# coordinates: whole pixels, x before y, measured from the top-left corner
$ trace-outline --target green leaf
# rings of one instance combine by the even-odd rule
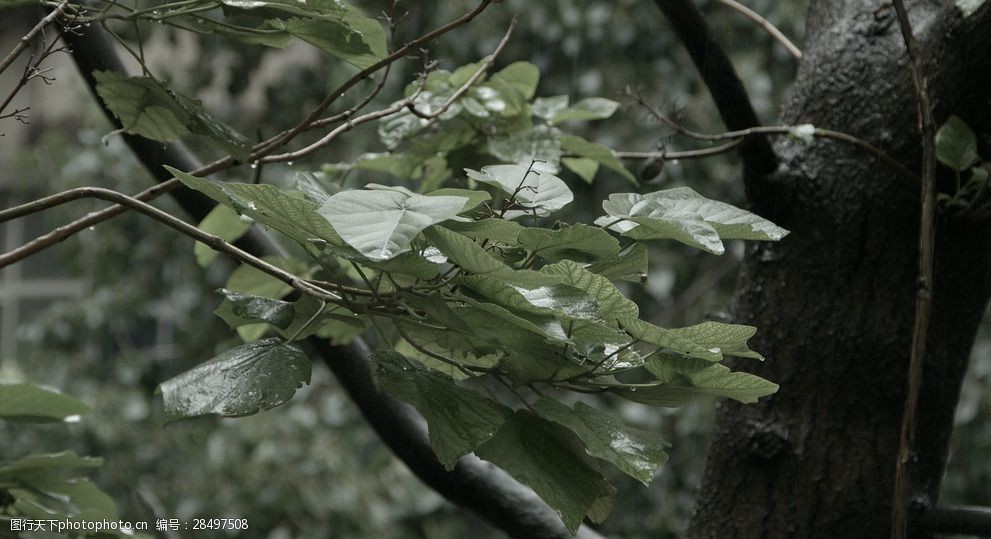
[[[125,78],[122,74],[112,71],[94,71],[93,75],[97,82],[96,90],[108,108],[120,121],[124,132],[163,142],[169,142],[189,133],[200,135],[217,144],[236,159],[242,161],[246,160],[251,146],[250,141],[231,128],[206,113],[199,102],[162,86],[158,81],[149,77],[135,77]]]
[[[445,228],[476,239],[485,239],[511,245],[517,244],[519,234],[525,228],[515,222],[497,218],[489,218],[470,222],[448,221],[442,224]]]
[[[688,389],[693,392],[731,398],[743,403],[755,403],[761,397],[776,393],[779,385],[754,375],[742,372],[732,372],[727,366],[697,358],[671,355],[660,355],[648,361],[646,365],[648,371],[656,377],[659,382]]]
[[[605,98],[594,97],[581,100],[571,107],[557,112],[551,118],[551,124],[557,124],[565,121],[574,120],[595,120],[609,118],[618,109],[619,103]]]
[[[561,159],[561,163],[567,168],[583,179],[587,183],[591,184],[599,168],[599,163],[593,159],[583,158],[577,158],[567,157]]]
[[[646,485],[651,481],[658,467],[668,459],[664,449],[668,446],[660,436],[654,433],[628,427],[612,415],[606,414],[580,402],[572,409],[550,398],[542,397],[532,406],[541,417],[566,427],[576,434],[585,445],[588,454],[612,463],[623,472]]]
[[[428,370],[416,368],[399,353],[389,350],[379,350],[372,355],[376,365],[376,377],[391,394],[415,406],[428,423],[430,442],[440,461],[447,470],[452,470],[460,457],[471,452],[482,443],[490,439],[512,414],[510,409],[473,391],[457,386],[450,380]]]
[[[726,355],[757,359],[764,359],[761,355],[748,348],[747,341],[757,332],[753,326],[707,322],[683,328],[669,329],[659,327],[637,319],[621,319],[620,324],[636,339],[694,357],[712,361],[719,361]]]
[[[519,241],[524,247],[548,261],[555,261],[563,259],[569,259],[584,263],[615,260],[618,256],[620,248],[619,242],[602,229],[581,224],[571,225],[563,224],[557,229],[528,228],[519,233]]]
[[[977,139],[975,133],[958,117],[953,115],[939,128],[935,139],[937,159],[945,165],[959,172],[965,171],[978,159],[977,150]]]
[[[228,242],[234,242],[249,230],[252,223],[243,219],[229,206],[219,204],[199,223],[198,228],[202,231],[220,238]],[[201,267],[206,267],[217,257],[218,253],[206,245],[197,241],[194,247],[194,253],[197,264]]]
[[[536,66],[528,62],[514,62],[492,76],[492,80],[500,80],[508,84],[518,91],[527,102],[534,97],[540,76],[539,70]]]
[[[787,235],[788,231],[756,215],[728,204],[704,198],[686,186],[647,194],[625,193],[612,194],[602,205],[608,215],[598,218],[595,223],[635,239],[673,239],[715,254],[722,254],[725,249],[720,239],[778,240]]]
[[[525,210],[510,210],[505,213],[505,217],[510,219],[524,215],[546,216],[570,203],[574,197],[567,185],[559,178],[549,173],[533,169],[528,172],[528,168],[520,165],[493,165],[484,167],[480,170],[464,169],[469,178],[499,188],[514,198],[516,204]]]
[[[543,267],[540,272],[561,277],[564,283],[578,289],[582,290],[594,299],[604,317],[609,320],[624,319],[630,317],[636,318],[639,314],[638,306],[631,300],[627,298],[605,277],[588,271],[578,264],[569,260],[565,260]]]
[[[202,193],[222,204],[229,206],[239,213],[249,217],[259,223],[272,228],[286,235],[302,246],[310,246],[315,239],[337,246],[345,246],[344,242],[330,224],[317,211],[318,205],[302,198],[295,198],[271,185],[222,182],[196,177],[168,166],[165,168],[185,185]]]
[[[388,260],[409,249],[411,241],[426,227],[448,219],[460,213],[468,201],[467,197],[427,196],[390,190],[352,190],[338,193],[330,197],[320,208],[320,212],[347,243],[372,260]]]
[[[507,421],[490,440],[475,450],[480,458],[492,462],[502,468],[520,482],[532,488],[536,494],[557,512],[571,533],[576,533],[583,519],[599,500],[612,497],[616,490],[602,475],[586,452],[582,443],[573,433],[561,426],[545,420],[525,411],[517,411],[511,420]]]
[[[278,333],[287,340],[294,337],[298,340],[317,334],[323,337],[331,336],[335,342],[342,339],[350,341],[346,337],[351,335],[358,336],[367,326],[367,320],[338,305],[327,304],[309,295],[304,295],[291,304],[291,320],[286,327],[277,329]]]
[[[536,116],[545,120],[551,120],[554,115],[567,108],[569,103],[569,95],[560,95],[547,98],[539,97],[534,100],[532,106],[532,113]]]
[[[190,132],[186,125],[189,119],[186,114],[163,88],[153,79],[145,77],[124,78],[121,74],[111,71],[94,71],[93,75],[97,82],[96,90],[106,106],[121,123],[124,132],[163,142],[171,142]]]
[[[521,132],[516,132],[506,136],[490,138],[488,145],[488,151],[502,162],[528,164],[534,161],[540,162],[551,172],[556,172],[559,168],[562,150],[559,130],[546,126],[540,125]]]
[[[241,265],[232,272],[224,287],[228,290],[245,294],[270,298],[281,298],[291,291],[292,287],[270,275],[248,265]],[[279,268],[291,273],[300,274],[305,270],[305,265],[297,261],[274,256],[267,256],[262,259]]]
[[[691,401],[695,395],[692,390],[681,387],[669,385],[660,385],[658,386],[644,388],[640,387],[624,388],[614,388],[610,391],[619,395],[630,401],[652,406],[665,407],[672,408],[681,406]]]
[[[636,243],[629,250],[614,261],[595,264],[588,266],[586,270],[596,273],[613,281],[618,280],[623,280],[641,284],[646,281],[648,266],[648,259],[647,248],[642,244]]]
[[[292,303],[275,299],[236,292],[222,288],[217,291],[226,298],[214,312],[219,317],[227,323],[229,327],[234,328],[248,324],[263,322],[284,329],[293,321],[294,313]]]
[[[89,480],[82,478],[64,478],[54,470],[40,470],[22,474],[17,477],[20,487],[8,490],[15,500],[10,510],[14,513],[26,518],[43,522],[52,519],[63,519],[78,523],[85,522],[117,521],[117,511],[112,499]]]
[[[48,422],[63,421],[89,412],[90,408],[82,402],[68,396],[28,383],[0,384],[0,419],[8,421],[35,422]]]
[[[985,2],[985,0],[955,0],[955,3],[962,13],[964,17],[968,17],[974,14]]]
[[[446,229],[440,226],[431,226],[424,231],[425,237],[455,264],[470,273],[482,274],[496,272],[510,268],[489,254],[480,246],[468,237]]]
[[[298,388],[309,383],[311,366],[307,357],[295,346],[283,343],[279,338],[270,338],[245,344],[230,350],[160,385],[167,421],[209,414],[231,417],[245,416],[276,407],[289,400]]]
[[[442,188],[425,194],[428,196],[463,197],[468,199],[464,206],[459,213],[463,213],[472,210],[481,204],[490,200],[491,196],[488,192],[464,189],[452,188]]]
[[[569,135],[561,135],[560,139],[561,145],[561,149],[565,152],[574,154],[580,157],[593,160],[602,165],[616,172],[635,185],[639,184],[633,175],[622,163],[618,158],[613,150],[603,145],[589,141],[577,136]],[[585,181],[592,181],[588,179]]]
[[[490,301],[521,312],[554,317],[566,317],[589,320],[598,320],[603,318],[596,301],[584,291],[569,285],[561,284],[552,284],[531,288],[515,285],[503,280],[504,273],[497,278],[483,275],[474,275],[459,277],[458,282]]]
[[[17,476],[26,471],[53,469],[63,470],[85,468],[93,468],[100,467],[103,463],[102,459],[90,457],[81,457],[71,451],[45,454],[31,454],[12,461],[0,464],[0,477],[5,479]]]

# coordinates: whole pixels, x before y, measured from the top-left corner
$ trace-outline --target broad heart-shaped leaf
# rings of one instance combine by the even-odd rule
[[[459,214],[469,198],[453,196],[426,196],[392,190],[349,190],[332,195],[320,208],[320,212],[347,243],[372,260],[388,260],[409,249],[410,242],[425,228]]]
[[[953,115],[939,128],[935,138],[937,159],[945,165],[959,172],[966,171],[977,159],[977,139],[975,134],[967,124],[957,116]]]
[[[594,97],[584,99],[569,108],[564,109],[557,112],[551,117],[551,124],[557,124],[565,121],[574,120],[593,120],[609,118],[618,109],[619,103],[605,98]]]
[[[587,452],[592,456],[603,459],[613,464],[623,472],[646,485],[651,481],[658,467],[668,459],[664,450],[668,446],[658,434],[628,427],[615,417],[597,410],[583,403],[577,403],[573,409],[553,399],[542,397],[532,406],[541,417],[566,427],[576,434],[585,445]]]
[[[968,17],[972,15],[987,1],[985,0],[955,0],[955,3],[962,13],[964,17]]]
[[[255,323],[268,323],[280,328],[286,328],[293,321],[294,313],[292,303],[275,299],[236,292],[222,288],[217,291],[224,296],[224,300],[214,313],[228,324],[232,328]]]
[[[225,241],[232,242],[241,237],[251,226],[251,221],[243,219],[230,207],[219,203],[199,224],[197,228],[205,232],[221,238]],[[218,252],[213,250],[205,244],[197,241],[194,247],[194,253],[198,266],[207,267],[217,256]]]
[[[622,163],[616,156],[615,152],[611,149],[603,145],[591,142],[580,137],[571,135],[560,135],[561,149],[565,152],[572,153],[580,157],[592,160],[615,171],[635,185],[639,184],[633,175]]]
[[[611,498],[616,490],[603,476],[586,452],[582,442],[568,429],[521,410],[502,426],[495,436],[474,451],[480,458],[492,462],[502,468],[520,482],[532,488],[541,499],[557,512],[570,532],[575,534],[583,519],[599,500]]]
[[[344,246],[345,243],[330,225],[317,211],[317,205],[305,199],[293,197],[271,185],[222,182],[197,177],[167,166],[165,168],[185,185],[202,193],[222,204],[229,206],[239,213],[249,217],[259,223],[279,231],[303,246],[308,246],[315,240],[321,240],[335,246]]]
[[[136,77],[126,78],[119,73],[111,71],[94,71],[93,75],[97,82],[96,90],[108,108],[120,121],[124,132],[167,143],[189,133],[200,135],[217,144],[236,159],[243,161],[247,158],[251,145],[248,139],[206,113],[199,102],[163,87],[154,79],[147,77]]]
[[[600,228],[579,224],[571,225],[563,224],[559,229],[526,228],[519,234],[518,239],[523,246],[545,260],[552,261],[567,259],[585,263],[616,260],[620,250],[619,241]]]
[[[596,220],[597,225],[604,226],[635,239],[673,239],[715,254],[722,254],[725,249],[720,239],[778,240],[787,235],[788,231],[756,215],[728,204],[708,199],[686,187],[658,191],[645,195],[626,193],[613,194],[602,204],[607,215]]]
[[[469,178],[499,188],[511,196],[522,210],[511,210],[504,213],[507,218],[511,218],[528,215],[546,216],[570,203],[574,197],[567,185],[559,178],[547,172],[542,172],[538,170],[518,165],[492,165],[483,167],[481,171],[464,169]]]
[[[466,236],[439,226],[428,227],[424,232],[425,237],[445,255],[452,262],[468,272],[479,274],[491,273],[510,269],[506,265],[487,253],[482,247]]]
[[[748,348],[747,341],[757,332],[753,326],[707,322],[687,327],[671,329],[662,328],[634,318],[620,320],[622,327],[638,340],[694,357],[711,361],[721,360],[726,355],[757,359],[764,359],[761,355]]]
[[[615,261],[598,263],[588,266],[587,270],[612,280],[623,280],[638,283],[645,283],[648,269],[648,260],[647,249],[642,243],[636,243],[626,252],[622,254]]]
[[[211,414],[229,417],[246,416],[276,407],[289,400],[300,386],[310,383],[311,363],[299,348],[285,343],[275,337],[245,344],[227,351],[213,359],[161,384],[160,389],[163,396],[166,421]]]
[[[656,377],[659,382],[677,387],[681,387],[697,393],[726,397],[745,403],[755,403],[761,397],[776,393],[779,385],[754,375],[742,372],[732,372],[727,366],[697,358],[666,354],[662,354],[648,361],[646,365],[648,371]]]
[[[559,162],[562,154],[561,135],[560,131],[555,128],[539,125],[525,131],[516,132],[506,136],[490,139],[488,146],[489,152],[499,160],[511,163],[529,163],[535,161],[540,162],[551,172],[559,171]]]
[[[376,378],[393,395],[413,405],[427,420],[431,445],[445,469],[452,470],[460,457],[471,452],[482,443],[490,439],[512,414],[510,409],[473,391],[460,387],[437,373],[415,367],[399,353],[391,350],[379,350],[372,355],[376,365]]]
[[[606,319],[613,321],[630,317],[635,318],[640,314],[636,303],[625,297],[609,280],[602,276],[588,271],[578,264],[567,259],[541,268],[541,273],[562,277],[564,283],[584,291],[596,301],[599,310]]]
[[[27,383],[0,384],[0,419],[8,421],[37,422],[50,422],[61,421],[89,412],[90,408],[82,402],[68,396]]]

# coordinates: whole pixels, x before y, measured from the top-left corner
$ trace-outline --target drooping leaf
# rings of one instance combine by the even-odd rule
[[[581,178],[588,183],[592,183],[599,168],[599,163],[593,159],[566,157],[561,159],[562,164]]]
[[[756,215],[728,204],[705,198],[687,187],[659,191],[645,195],[626,193],[613,194],[602,204],[607,215],[597,219],[595,223],[635,239],[673,239],[715,254],[722,254],[725,249],[720,239],[778,240],[787,235],[788,231]]]
[[[210,211],[197,227],[204,232],[219,237],[225,241],[232,242],[239,238],[250,229],[252,223],[248,220],[242,219],[233,209],[226,205],[220,204]],[[194,246],[194,253],[197,264],[201,267],[206,267],[217,257],[218,253],[206,245],[197,241]]]
[[[440,375],[427,370],[417,368],[395,351],[389,350],[379,350],[372,355],[376,365],[376,377],[390,393],[414,406],[427,420],[431,445],[441,462],[447,470],[452,470],[460,457],[471,452],[482,443],[490,439],[512,414],[510,409],[473,391],[458,386]]]
[[[936,156],[938,160],[947,166],[959,172],[967,170],[978,158],[977,149],[977,138],[972,129],[961,119],[957,116],[953,115],[941,126],[936,134],[935,142],[936,146]]]
[[[605,318],[611,321],[618,319],[635,318],[640,314],[636,303],[626,297],[605,277],[588,271],[580,265],[570,260],[565,260],[543,267],[540,272],[561,277],[566,284],[583,291],[595,300],[599,310]]]
[[[489,254],[471,239],[463,235],[440,226],[431,226],[424,231],[425,237],[455,264],[470,273],[482,274],[496,272],[510,268]]]
[[[255,323],[267,323],[279,328],[286,328],[293,320],[293,308],[290,302],[264,297],[236,292],[222,288],[217,291],[224,296],[224,300],[214,313],[228,324],[232,328]]]
[[[546,216],[570,203],[574,197],[567,185],[559,178],[549,173],[533,169],[518,165],[494,165],[483,167],[481,171],[465,169],[469,178],[499,188],[512,197],[522,210],[510,210],[505,213],[505,218],[513,218],[525,215],[535,214],[539,216]]]
[[[621,325],[636,339],[694,357],[716,362],[726,355],[757,359],[763,359],[761,355],[749,349],[746,342],[757,332],[753,326],[707,322],[683,328],[668,329],[659,327],[640,320],[631,318],[620,321]]]
[[[575,534],[584,518],[599,500],[613,497],[615,489],[602,475],[586,452],[583,444],[572,432],[559,425],[540,418],[526,411],[517,411],[511,420],[507,421],[491,439],[475,450],[480,458],[492,462],[505,470],[516,479],[529,487],[559,514],[568,529]]]
[[[601,412],[583,403],[577,403],[573,409],[547,397],[543,397],[532,405],[540,416],[568,428],[580,438],[585,445],[588,454],[605,460],[613,464],[623,472],[646,485],[651,481],[658,467],[668,459],[665,449],[668,445],[658,434],[628,427],[612,415]]]
[[[465,197],[426,196],[387,190],[352,190],[338,193],[329,198],[320,208],[320,214],[326,218],[342,238],[365,256],[373,260],[387,260],[409,250],[410,243],[424,228],[456,216],[469,200]]]
[[[236,417],[250,415],[279,406],[290,399],[299,387],[309,383],[311,366],[309,360],[300,349],[277,338],[269,338],[239,346],[221,354],[215,358],[161,384],[160,389],[163,396],[166,421],[172,421],[184,418],[212,414],[228,417]]]
[[[699,358],[661,354],[648,361],[646,367],[660,382],[687,389],[696,393],[727,397],[743,403],[755,403],[759,398],[775,393],[778,389],[778,385],[755,375],[743,372],[733,372],[726,366]]]
[[[556,173],[559,167],[562,151],[560,130],[542,125],[538,125],[529,130],[513,133],[506,136],[490,138],[488,146],[489,152],[503,162],[528,164],[534,161],[541,162],[549,172]]]
[[[648,265],[647,249],[643,244],[637,243],[613,262],[604,262],[588,266],[586,270],[596,273],[613,281],[622,280],[638,283],[642,283],[646,280]]]
[[[519,235],[519,241],[526,248],[546,260],[553,261],[568,259],[585,263],[615,260],[618,256],[620,248],[619,242],[612,236],[600,228],[592,227],[582,224],[568,225],[564,224],[557,229],[526,228]]]
[[[251,184],[215,181],[190,175],[171,167],[164,167],[185,185],[202,193],[222,204],[229,206],[239,213],[247,216],[259,223],[279,231],[303,246],[309,246],[315,239],[337,246],[344,246],[345,243],[330,224],[317,211],[318,206],[308,200],[293,197],[268,184]]]
[[[63,421],[89,412],[90,408],[85,404],[71,397],[28,383],[18,383],[14,384],[0,384],[0,419],[8,421],[39,422],[48,422]]]
[[[608,99],[597,97],[583,99],[570,107],[556,112],[551,118],[551,124],[557,124],[565,121],[574,120],[595,120],[609,118],[618,109],[619,103]]]
[[[598,163],[618,173],[636,186],[638,182],[633,175],[622,163],[616,156],[615,152],[606,146],[588,141],[580,137],[571,135],[561,135],[560,139],[562,151],[575,154],[580,157],[593,160]]]

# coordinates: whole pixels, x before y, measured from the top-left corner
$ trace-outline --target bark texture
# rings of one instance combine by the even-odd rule
[[[747,177],[748,196],[755,210],[793,231],[782,243],[753,245],[748,251],[735,299],[735,321],[761,328],[752,345],[768,357],[765,363],[742,362],[738,366],[781,384],[779,393],[753,406],[721,401],[697,507],[687,537],[887,537],[890,533],[891,500],[916,293],[919,189],[855,147],[837,142],[779,140],[775,147],[782,165],[772,174]],[[914,170],[920,170],[920,147],[915,104],[904,47],[892,9],[878,9],[882,2],[859,0],[813,0],[809,9],[804,57],[780,122],[812,125],[847,132],[876,144]],[[913,504],[919,509],[934,505],[945,465],[953,415],[973,339],[991,290],[991,236],[987,222],[940,216],[936,228],[935,288],[913,467]],[[923,70],[928,75],[938,123],[955,113],[981,133],[991,132],[991,92],[985,78],[991,70],[991,4],[965,20],[950,2],[918,1],[908,4],[912,22],[927,57]],[[949,178],[940,178],[944,192],[951,190]]]

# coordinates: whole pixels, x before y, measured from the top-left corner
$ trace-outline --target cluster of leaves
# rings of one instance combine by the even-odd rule
[[[936,135],[936,158],[943,164],[953,170],[956,180],[956,191],[951,195],[939,194],[939,202],[949,209],[969,209],[986,190],[989,176],[989,165],[980,159],[978,152],[977,135],[962,119],[953,115],[941,126]]]
[[[378,134],[387,152],[362,154],[353,163],[327,165],[317,174],[303,174],[294,192],[266,184],[224,183],[169,169],[179,181],[220,203],[200,228],[231,242],[255,222],[290,239],[289,254],[243,265],[229,276],[217,314],[247,342],[159,386],[169,420],[202,415],[245,416],[283,404],[310,378],[310,363],[295,341],[316,335],[342,344],[374,328],[378,381],[390,392],[415,406],[428,421],[430,440],[441,463],[449,468],[469,452],[498,465],[543,497],[573,533],[585,518],[599,523],[609,514],[615,489],[598,469],[602,460],[646,484],[666,458],[664,441],[572,398],[583,393],[606,393],[649,406],[678,406],[703,393],[752,402],[777,390],[775,383],[721,365],[726,355],[761,359],[746,343],[756,328],[710,322],[683,328],[662,328],[639,319],[639,308],[616,287],[618,281],[642,282],[647,272],[647,241],[673,240],[719,255],[725,239],[778,240],[788,232],[749,212],[705,198],[688,188],[611,194],[594,225],[559,222],[554,217],[575,198],[567,183],[558,176],[564,167],[590,183],[603,167],[637,184],[610,148],[561,131],[562,123],[609,118],[619,105],[605,98],[589,98],[571,104],[567,96],[535,98],[540,73],[534,65],[518,62],[486,78],[483,61],[451,71],[434,71],[405,88],[409,103],[381,121]],[[362,68],[385,56],[383,28],[341,2],[186,0],[148,12],[133,11],[123,18],[148,17],[186,28],[279,47],[294,36]],[[240,161],[250,153],[245,139],[151,76],[128,78],[97,72],[98,92],[127,132],[164,142],[188,134],[204,136]],[[387,174],[392,185],[367,183],[357,190],[343,188],[350,175]],[[251,27],[203,15],[219,8],[239,22],[242,16],[263,22]],[[197,260],[206,265],[212,258],[205,245],[197,245]]]
[[[0,522],[8,523],[13,519],[27,519],[39,521],[58,520],[81,524],[85,522],[117,521],[117,512],[113,501],[80,472],[101,466],[102,459],[81,457],[70,451],[57,453],[29,454],[13,460],[0,462]],[[0,384],[0,420],[19,423],[49,423],[78,421],[81,414],[89,412],[88,406],[68,396],[27,383]],[[105,530],[107,534],[117,535],[119,530]]]

